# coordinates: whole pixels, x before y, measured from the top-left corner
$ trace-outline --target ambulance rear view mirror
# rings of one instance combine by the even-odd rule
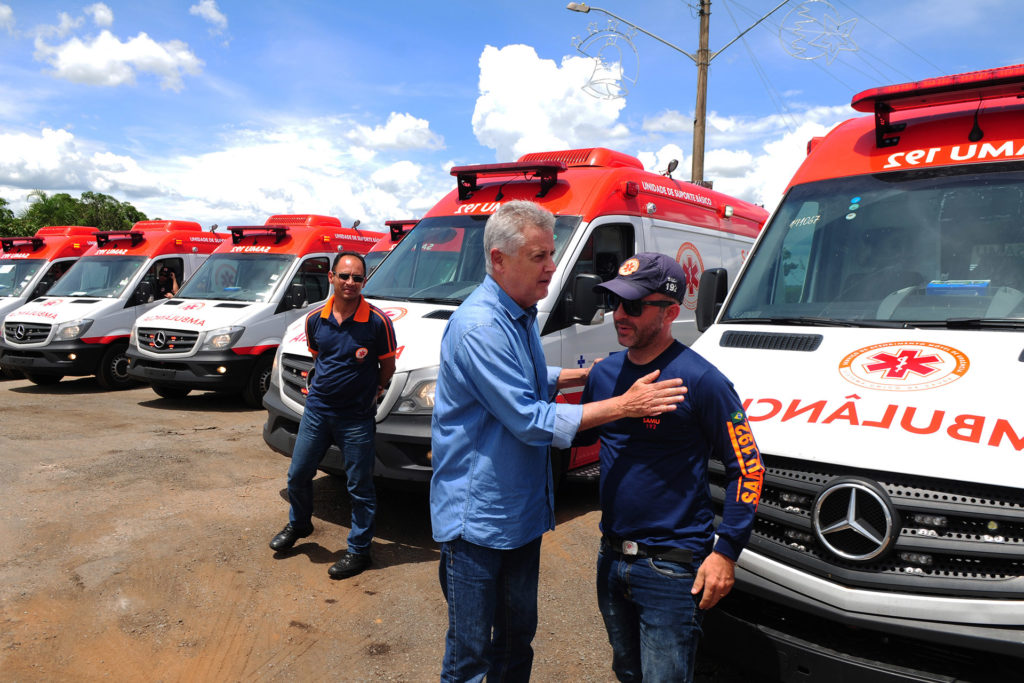
[[[598,312],[603,303],[603,295],[593,290],[594,286],[602,284],[602,278],[595,274],[578,274],[574,280],[568,303],[568,309],[571,315],[573,323],[588,325],[596,324],[603,320],[603,312]]]
[[[700,277],[697,297],[696,316],[696,325],[699,332],[703,332],[709,328],[717,317],[726,296],[728,285],[728,274],[725,268],[712,268],[704,271]]]

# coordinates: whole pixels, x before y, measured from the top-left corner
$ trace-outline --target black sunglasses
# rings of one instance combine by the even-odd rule
[[[638,317],[642,314],[644,306],[653,306],[661,308],[668,308],[677,302],[661,300],[654,301],[632,300],[623,298],[615,294],[609,293],[607,296],[608,309],[613,312],[621,305],[625,313],[631,317]]]
[[[356,283],[361,283],[365,280],[365,276],[351,273],[335,273],[332,271],[335,277],[341,280],[351,280]]]

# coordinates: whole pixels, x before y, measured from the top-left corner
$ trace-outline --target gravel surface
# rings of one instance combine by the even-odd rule
[[[260,435],[265,412],[246,409],[239,399],[208,393],[177,400],[159,399],[148,387],[104,393],[90,377],[41,388],[22,380],[0,381],[0,538],[4,540],[0,569],[0,678],[8,681],[65,680],[425,681],[438,679],[446,621],[445,604],[437,583],[437,548],[430,536],[426,491],[381,490],[372,570],[345,581],[331,581],[325,571],[343,552],[350,514],[342,481],[323,474],[316,479],[316,531],[287,554],[275,554],[266,545],[287,520],[285,477],[288,460],[267,449]],[[611,681],[610,655],[592,586],[598,536],[596,484],[569,481],[561,491],[557,506],[558,528],[544,537],[539,597],[540,626],[535,641],[534,681]],[[702,660],[699,681],[743,681],[722,665]]]

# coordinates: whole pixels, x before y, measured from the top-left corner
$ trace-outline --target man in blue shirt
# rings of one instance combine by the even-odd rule
[[[734,581],[734,564],[748,540],[761,490],[763,465],[741,403],[730,381],[705,359],[673,338],[671,328],[687,286],[684,271],[676,261],[664,254],[640,253],[621,264],[617,277],[594,288],[607,291],[619,342],[629,350],[612,354],[591,370],[581,400],[599,400],[615,394],[617,388],[657,370],[662,378],[680,378],[688,388],[687,398],[677,411],[646,419],[623,418],[579,434],[575,444],[584,446],[600,437],[600,486],[602,542],[598,558],[597,581],[598,602],[613,651],[613,670],[620,681],[692,681],[703,614],[730,591]],[[718,457],[725,466],[728,481],[721,521],[716,530],[707,473],[709,457]]]
[[[555,526],[549,447],[568,448],[576,431],[627,416],[659,415],[674,410],[685,392],[681,381],[655,382],[657,372],[641,378],[623,395],[587,405],[554,404],[557,389],[584,384],[589,370],[564,370],[547,366],[539,337],[535,304],[546,295],[554,270],[553,215],[533,202],[517,200],[504,203],[485,225],[484,242],[487,277],[451,317],[443,335],[432,422],[431,519],[434,539],[441,543],[440,584],[448,604],[449,622],[441,680],[446,681],[529,680],[533,655],[531,643],[536,630],[540,542],[542,534]]]
[[[288,472],[290,522],[269,543],[274,551],[289,551],[299,539],[312,534],[313,490],[312,481],[331,442],[337,444],[344,454],[347,485],[351,500],[351,525],[346,553],[327,571],[330,577],[336,579],[346,578],[363,572],[371,563],[370,548],[374,527],[376,500],[373,479],[376,399],[395,371],[396,340],[391,320],[383,311],[367,302],[361,294],[366,272],[363,257],[356,252],[342,252],[335,259],[329,275],[333,293],[324,304],[313,309],[306,317],[305,330],[308,347],[315,360],[312,378]]]

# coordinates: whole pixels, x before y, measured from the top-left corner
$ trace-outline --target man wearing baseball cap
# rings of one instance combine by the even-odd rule
[[[643,375],[659,369],[661,379],[680,377],[688,388],[687,400],[674,411],[651,418],[622,418],[579,434],[573,445],[587,445],[600,438],[601,545],[598,558],[597,583],[598,602],[613,651],[613,670],[619,680],[692,680],[703,615],[731,590],[734,580],[734,564],[749,538],[763,478],[763,465],[740,400],[730,381],[703,357],[673,338],[671,326],[678,314],[688,281],[682,267],[664,254],[639,253],[622,263],[615,278],[594,288],[606,291],[619,342],[627,351],[614,353],[591,369],[582,397],[583,402],[605,399]],[[717,457],[726,468],[728,484],[721,521],[716,530],[707,474],[709,458]]]

